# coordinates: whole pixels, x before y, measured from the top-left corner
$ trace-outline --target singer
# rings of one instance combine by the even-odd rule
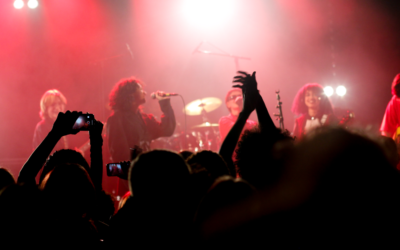
[[[140,80],[132,77],[125,79],[121,79],[114,87],[109,96],[109,104],[113,112],[107,121],[106,129],[108,145],[111,157],[113,162],[127,161],[131,160],[131,154],[130,149],[136,146],[141,148],[145,152],[150,150],[150,142],[153,140],[163,136],[171,136],[175,130],[176,122],[174,112],[171,106],[169,97],[163,97],[164,92],[158,91],[154,95],[158,101],[162,112],[161,121],[157,121],[152,114],[146,114],[141,111],[141,107],[146,101],[146,93],[143,89]]]

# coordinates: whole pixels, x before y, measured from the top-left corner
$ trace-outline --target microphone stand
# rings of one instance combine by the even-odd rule
[[[238,56],[236,55],[230,54],[226,52],[212,44],[208,42],[206,42],[218,50],[219,50],[223,53],[217,52],[213,52],[205,50],[199,50],[200,46],[205,42],[201,42],[195,49],[193,53],[193,54],[197,52],[200,53],[205,54],[218,56],[229,57],[234,59],[236,71],[240,70],[239,69],[239,59],[246,60],[251,60],[251,58],[247,57]]]

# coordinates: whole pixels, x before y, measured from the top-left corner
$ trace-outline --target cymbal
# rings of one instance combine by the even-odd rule
[[[215,123],[212,123],[207,122],[200,124],[192,127],[195,128],[204,128],[215,127],[219,127],[219,124]]]
[[[201,115],[203,108],[206,112],[210,112],[218,108],[222,103],[223,102],[219,99],[214,97],[205,97],[207,98],[199,99],[193,101],[186,105],[183,111],[184,113],[186,109],[186,114],[191,116],[200,115]]]

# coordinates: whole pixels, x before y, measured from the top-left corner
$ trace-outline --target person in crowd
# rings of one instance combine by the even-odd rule
[[[234,124],[238,118],[239,115],[243,108],[243,101],[242,90],[239,88],[231,88],[226,95],[225,99],[225,103],[227,108],[228,109],[230,114],[226,116],[221,117],[219,121],[219,127],[221,143],[223,141]],[[247,119],[245,125],[243,129],[246,130],[246,129],[250,129],[256,126],[257,124],[256,122],[249,119]]]
[[[156,120],[152,114],[147,114],[142,112],[140,107],[146,102],[146,93],[143,89],[142,84],[138,79],[131,77],[132,78],[121,79],[114,87],[109,96],[109,104],[113,112],[107,121],[106,128],[106,132],[108,140],[108,146],[113,162],[131,161],[131,149],[138,147],[144,152],[150,150],[150,142],[153,140],[163,136],[171,136],[175,130],[176,122],[174,113],[168,97],[162,97],[163,92],[158,91],[155,96],[159,102],[163,114],[161,118],[161,122]]]
[[[72,134],[76,134],[80,131],[72,128],[78,117],[82,115],[82,112],[71,111],[67,111],[64,113],[60,111],[51,129],[40,144],[36,148],[22,168],[17,179],[19,183],[35,183],[35,176],[37,175],[44,165],[49,156],[60,140],[66,135]],[[102,152],[102,148],[103,140],[102,136],[103,124],[95,119],[89,131],[89,136],[91,144],[91,159],[90,170],[86,160],[82,157],[76,157],[76,152],[72,158],[68,150],[56,153],[57,157],[50,157],[47,165],[45,166],[46,170],[46,174],[52,170],[57,165],[63,163],[75,163],[82,164],[85,169],[87,169],[97,190],[102,190],[102,169],[103,165]]]
[[[65,108],[67,103],[67,99],[65,97],[60,91],[55,89],[52,89],[45,92],[42,97],[40,101],[40,110],[39,114],[42,120],[37,124],[34,132],[33,141],[33,151],[40,144],[50,131],[57,117],[59,112],[65,112]],[[57,144],[54,148],[53,152],[57,150],[64,149],[68,149],[68,139],[64,136]]]
[[[313,135],[293,146],[290,150],[284,171],[275,185],[261,190],[254,196],[243,202],[217,212],[206,219],[202,226],[202,237],[207,240],[206,247],[246,247],[250,248],[262,246],[285,248],[331,248],[345,245],[351,247],[368,247],[375,245],[386,248],[397,245],[398,225],[400,221],[399,208],[400,174],[393,168],[379,145],[370,139],[338,127],[322,127],[316,129]]]
[[[333,125],[339,122],[337,120],[333,113],[333,108],[331,103],[329,99],[324,93],[323,87],[316,83],[310,83],[303,86],[297,93],[293,102],[292,109],[293,113],[298,116],[295,121],[294,127],[292,135],[299,140],[306,134],[313,129],[325,125]]]
[[[227,163],[233,177],[236,177],[236,171],[232,173],[232,169],[234,170],[232,159],[235,149],[238,143],[238,151],[241,143],[238,141],[250,115],[255,109],[256,111],[259,123],[257,128],[265,133],[266,137],[271,139],[261,143],[262,149],[272,147],[275,141],[274,139],[279,138],[282,133],[279,129],[276,128],[270,116],[263,100],[257,88],[257,82],[255,78],[255,72],[251,75],[245,72],[238,71],[238,75],[234,79],[235,84],[233,87],[242,89],[243,95],[243,110],[240,112],[236,121],[230,130],[223,142],[219,152],[222,157]],[[262,154],[258,157],[263,157],[266,152],[260,152],[261,148],[256,151]],[[246,166],[248,164],[242,164],[242,166]],[[236,168],[240,166],[236,164]]]
[[[395,76],[395,77],[392,83],[391,91],[393,96],[387,106],[381,125],[380,129],[381,133],[383,136],[392,137],[398,142],[398,137],[397,139],[399,133],[395,133],[400,125],[400,73]]]
[[[189,187],[190,168],[182,157],[177,153],[171,151],[161,150],[154,150],[140,154],[131,164],[129,175],[130,196],[124,205],[111,220],[110,225],[110,233],[107,241],[110,247],[116,248],[130,246],[130,247],[167,248],[170,246],[177,249],[186,248],[191,233],[190,228],[194,214],[192,207],[192,199]]]
[[[203,150],[192,155],[186,160],[191,170],[190,183],[192,187],[192,196],[194,199],[194,205],[196,208],[208,190],[219,177],[224,176],[230,176],[230,171],[228,168],[226,163],[218,153],[211,151],[207,150]]]
[[[10,185],[15,184],[15,180],[13,176],[7,169],[0,167],[0,190]]]

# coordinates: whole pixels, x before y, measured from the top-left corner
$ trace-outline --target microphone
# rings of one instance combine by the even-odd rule
[[[152,99],[156,99],[156,97],[157,93],[159,93],[159,96],[164,97],[177,96],[180,94],[174,93],[165,93],[153,92],[153,93],[150,94],[150,95]]]

